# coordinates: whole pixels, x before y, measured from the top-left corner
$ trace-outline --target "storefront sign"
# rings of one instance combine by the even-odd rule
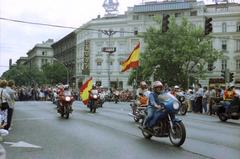
[[[84,42],[84,69],[82,70],[82,74],[87,75],[91,74],[90,73],[89,62],[89,42],[90,41],[86,40]]]

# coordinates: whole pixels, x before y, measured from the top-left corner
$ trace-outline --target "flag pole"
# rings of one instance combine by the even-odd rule
[[[138,66],[136,69],[136,90],[137,88],[137,78],[138,70]]]

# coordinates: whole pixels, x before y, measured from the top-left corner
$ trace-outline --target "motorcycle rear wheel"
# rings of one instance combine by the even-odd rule
[[[187,106],[184,104],[182,104],[180,111],[181,115],[185,115],[187,112]]]
[[[220,112],[218,115],[219,119],[224,122],[226,122],[228,119],[226,115],[224,114],[226,113]]]
[[[152,135],[147,133],[143,131],[142,132],[143,136],[147,139],[151,139]],[[142,127],[145,119],[145,116],[142,121],[141,125]]]
[[[175,132],[176,133],[172,132],[172,131],[171,127],[169,131],[169,136],[170,140],[174,146],[178,146],[178,147],[182,145],[185,141],[186,137],[186,132],[184,124],[181,122],[174,122],[173,125],[173,129]]]

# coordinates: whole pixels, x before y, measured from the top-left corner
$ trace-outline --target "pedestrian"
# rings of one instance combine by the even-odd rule
[[[192,112],[191,99],[189,98],[190,92],[191,91],[193,91],[191,86],[188,87],[187,95],[188,109],[187,110],[188,112]]]
[[[189,94],[189,98],[191,102],[192,112],[193,113],[195,113],[195,103],[196,97],[194,93],[192,92],[194,91],[190,91]]]
[[[49,95],[48,89],[45,89],[44,93],[45,97],[45,101],[48,101]]]
[[[8,100],[12,100],[11,99],[9,95],[6,90],[6,88],[8,84],[9,83],[5,80],[2,80],[0,84],[0,100],[1,100],[0,102],[3,103],[7,103],[8,105]],[[1,106],[0,118],[1,116],[0,122],[1,122],[0,124],[6,126],[8,121],[7,118],[8,120],[8,109],[4,109],[4,111]]]
[[[40,92],[40,96],[39,94],[40,101],[44,100],[44,87],[41,87]]]
[[[202,113],[203,109],[202,105],[203,97],[203,89],[201,85],[202,84],[197,84],[198,90],[198,91],[196,92],[197,98],[198,107],[197,105],[199,113]]]
[[[216,91],[215,91],[213,86],[211,87],[209,87],[209,115],[212,115],[213,114],[212,109],[212,107],[214,103],[214,99],[216,96]]]
[[[13,90],[15,82],[13,80],[9,80],[8,85],[6,88],[6,91],[10,97],[11,98],[7,100],[9,107],[8,109],[7,120],[8,121],[6,127],[5,125],[4,129],[9,130],[13,129],[11,128],[11,124],[14,108],[14,103],[13,103],[15,100],[15,93],[17,93]]]
[[[194,90],[195,100],[194,102],[195,106],[195,113],[200,113],[199,108],[199,104],[197,100],[197,96],[198,88],[196,87],[194,88],[195,92]]]
[[[208,88],[206,87],[204,87],[203,96],[203,102],[202,103],[204,104],[202,104],[205,114],[207,114],[207,109],[208,95]]]

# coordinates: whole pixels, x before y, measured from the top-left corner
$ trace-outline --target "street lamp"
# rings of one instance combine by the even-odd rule
[[[67,71],[67,85],[69,81],[69,79],[68,81],[69,75],[68,70],[66,66],[61,62],[55,58],[53,57],[54,60],[60,63],[64,66]]]
[[[110,53],[109,51],[108,58],[108,90],[110,90]],[[109,36],[109,48],[110,46],[110,37],[117,32],[110,29],[109,31],[103,30],[105,31],[101,31],[102,33]]]
[[[68,84],[72,78],[75,78],[75,75],[74,75],[69,79]]]

